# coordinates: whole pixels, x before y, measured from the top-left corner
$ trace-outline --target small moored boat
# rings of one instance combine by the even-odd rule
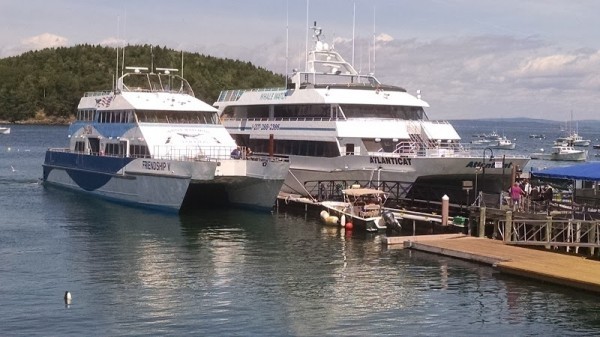
[[[353,228],[369,231],[374,231],[383,230],[390,228],[398,231],[402,228],[391,211],[385,211],[384,206],[387,196],[385,192],[376,189],[355,187],[353,188],[342,190],[344,201],[326,201],[320,202],[325,213],[321,212],[321,217],[327,224],[334,224],[339,222],[342,227],[351,222]]]
[[[553,146],[551,153],[544,153],[542,148],[542,152],[538,153],[531,153],[531,159],[547,160],[558,161],[587,161],[587,150],[582,150],[576,149],[571,146]]]

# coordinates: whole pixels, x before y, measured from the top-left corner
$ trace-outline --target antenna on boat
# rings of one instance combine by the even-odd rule
[[[118,76],[119,64],[119,47],[118,42],[117,42],[116,51],[116,64],[115,73],[113,79],[113,93],[116,89],[117,87]],[[118,16],[117,19],[117,40],[118,41],[120,33],[120,16]]]
[[[305,49],[305,71],[308,71],[308,30],[310,29],[309,26],[309,0],[307,0],[306,3],[306,24],[307,32],[305,44],[306,44]]]
[[[127,13],[125,9],[124,18],[124,23],[123,28],[124,32],[123,35],[123,39],[121,65],[121,76],[125,75],[124,74],[125,54],[125,50],[126,44],[125,46],[126,27],[126,23]],[[117,82],[119,77],[117,74]],[[118,87],[118,82],[117,85]]]
[[[179,69],[171,68],[158,68],[157,66],[156,70],[158,71],[162,71],[164,74],[168,75],[172,72],[177,72],[178,70]]]
[[[148,68],[146,67],[138,67],[128,66],[124,68],[126,69],[135,71],[133,72],[136,73],[140,73],[142,71],[148,71]]]
[[[354,61],[355,55],[355,26],[356,8],[356,4],[354,0],[353,7],[353,18],[352,37],[352,61],[351,63],[354,67],[355,63],[355,59]]]
[[[372,60],[373,64],[372,71],[370,70],[371,73],[375,73],[375,64],[376,59],[375,55],[376,51],[376,27],[375,25],[376,19],[375,12],[376,14],[375,7],[374,5],[373,10],[373,56]]]
[[[285,79],[285,88],[287,88],[288,84],[288,73],[289,53],[289,0],[286,0],[286,38],[285,65],[284,73]]]

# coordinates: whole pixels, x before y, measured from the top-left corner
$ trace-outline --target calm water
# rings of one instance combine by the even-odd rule
[[[65,145],[66,127],[13,126],[12,134],[0,137],[0,335],[85,336],[131,335],[262,336],[368,336],[373,335],[414,336],[471,336],[488,335],[517,336],[575,336],[600,334],[600,296],[499,274],[491,267],[408,250],[386,250],[379,244],[380,236],[354,233],[323,227],[317,219],[289,213],[264,214],[237,210],[218,210],[195,215],[173,216],[125,207],[38,185],[45,148]],[[474,122],[456,124],[465,139],[469,139]],[[66,308],[63,299],[64,290],[71,290],[74,302]],[[484,125],[478,132],[492,131]]]

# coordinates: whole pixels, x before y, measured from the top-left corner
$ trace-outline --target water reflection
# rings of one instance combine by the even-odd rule
[[[381,236],[365,233],[350,233],[341,228],[324,226],[315,218],[285,213],[266,214],[239,210],[223,210],[178,216],[149,212],[65,193],[59,193],[50,222],[60,221],[68,234],[69,244],[65,246],[81,284],[77,304],[87,301],[117,309],[102,311],[98,320],[134,322],[140,328],[185,324],[194,331],[239,334],[251,332],[272,335],[319,335],[403,333],[418,334],[425,325],[436,335],[448,331],[467,335],[491,326],[497,328],[491,333],[520,334],[531,332],[552,334],[558,318],[563,328],[570,331],[586,332],[599,327],[598,316],[583,318],[583,312],[598,314],[598,305],[590,307],[585,298],[579,298],[582,308],[580,313],[565,309],[565,303],[573,304],[570,294],[559,288],[551,291],[518,279],[501,277],[490,267],[409,250],[387,250],[380,244]],[[552,311],[551,318],[544,318],[547,311]]]

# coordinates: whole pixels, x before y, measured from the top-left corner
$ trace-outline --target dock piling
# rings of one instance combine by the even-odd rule
[[[506,219],[504,227],[504,242],[507,243],[511,241],[512,239],[512,211],[508,211],[507,210],[505,219]]]
[[[485,237],[485,233],[486,213],[486,207],[480,207],[480,216],[479,220],[478,237],[482,238]]]

